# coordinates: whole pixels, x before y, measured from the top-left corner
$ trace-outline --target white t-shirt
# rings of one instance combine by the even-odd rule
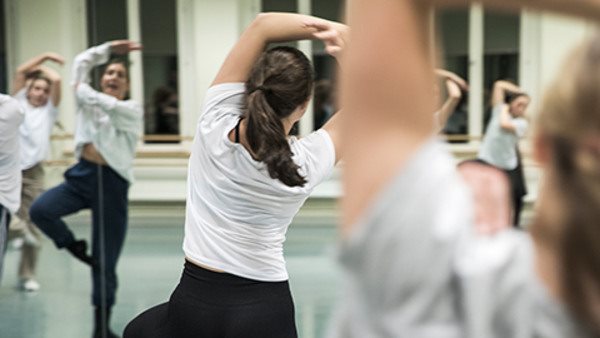
[[[322,129],[300,139],[292,137],[288,140],[296,163],[300,166],[300,173],[308,182],[302,187],[290,187],[270,177],[264,163],[255,161],[242,145],[230,141],[228,135],[238,122],[242,113],[243,97],[245,88],[243,83],[227,83],[211,87],[207,92],[201,117],[198,126],[189,162],[188,191],[186,210],[185,235],[183,247],[186,256],[195,262],[233,274],[260,281],[283,281],[288,279],[283,253],[283,244],[288,226],[315,186],[328,177],[333,170],[335,159],[334,145],[328,133]]]
[[[23,87],[15,96],[23,108],[25,115],[23,122],[19,128],[20,134],[21,164],[21,170],[25,170],[32,167],[46,159],[49,149],[49,141],[53,126],[59,112],[50,98],[45,105],[37,107],[32,106],[28,101],[26,95],[27,89]]]
[[[516,129],[516,133],[504,130],[500,124],[500,116],[502,111],[507,106],[504,104],[498,104],[493,109],[491,118],[489,122],[485,136],[478,155],[478,158],[483,160],[490,164],[502,169],[508,170],[512,170],[516,168],[518,164],[516,149],[519,139],[525,136],[528,127],[528,123],[526,119],[519,117],[511,119]]]
[[[386,186],[354,226],[354,231],[340,248],[340,261],[346,273],[343,278],[345,291],[334,315],[328,338],[391,337],[434,338],[557,338],[586,337],[565,308],[551,297],[535,273],[532,241],[527,233],[510,229],[492,236],[476,234],[473,222],[472,196],[455,169],[454,161],[441,145],[431,141],[423,146]]]
[[[7,95],[0,94],[0,204],[7,208],[11,213],[15,213],[18,209],[20,205],[21,189],[21,175],[19,145],[19,125],[22,123],[24,116],[23,110],[18,101]]]

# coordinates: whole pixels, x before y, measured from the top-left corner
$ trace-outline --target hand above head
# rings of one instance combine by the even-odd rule
[[[341,24],[318,19],[314,18],[305,22],[305,26],[312,28],[316,31],[312,34],[315,38],[321,40],[325,45],[325,49],[327,53],[338,59],[342,54],[349,40],[350,30],[348,26]]]
[[[64,57],[56,53],[52,52],[46,52],[44,55],[44,60],[51,61],[56,63],[60,65],[64,65],[65,61]]]
[[[51,68],[43,65],[42,65],[37,68],[37,70],[40,72],[50,79],[52,82],[59,81],[61,80],[61,77],[58,72]]]
[[[462,97],[461,86],[456,82],[452,80],[448,79],[447,79],[445,83],[448,94],[449,97],[459,99]]]
[[[461,90],[468,91],[469,91],[469,86],[467,82],[462,78],[456,74],[447,70],[440,69],[436,69],[435,72],[436,75],[444,79],[449,80],[457,84]]]
[[[115,40],[111,42],[111,49],[113,53],[118,54],[126,54],[132,51],[140,50],[142,49],[142,45],[140,43],[128,40]]]

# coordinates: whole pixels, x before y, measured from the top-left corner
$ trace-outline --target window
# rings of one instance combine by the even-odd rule
[[[88,0],[87,5],[88,39],[90,47],[106,41],[131,38],[128,29],[128,18],[139,18],[141,37],[141,42],[143,46],[141,62],[142,66],[143,97],[144,115],[144,131],[146,143],[179,143],[180,137],[180,123],[177,74],[178,70],[177,41],[176,0],[144,0],[139,2],[139,9],[137,13],[128,13],[128,0],[100,1]],[[94,74],[94,83],[97,83],[98,74]]]
[[[486,11],[482,11],[480,7],[474,7],[469,10],[447,10],[438,12],[436,20],[438,37],[444,48],[442,58],[445,68],[459,75],[468,81],[473,81],[470,92],[463,99],[455,111],[450,117],[443,131],[462,140],[470,139],[475,140],[481,136],[481,127],[485,128],[491,110],[489,106],[491,90],[495,81],[501,79],[510,80],[515,82],[519,79],[520,40],[520,15]],[[463,138],[467,133],[469,138]]]
[[[440,42],[443,48],[443,55],[442,60],[444,68],[457,74],[468,82],[469,78],[469,31],[470,27],[469,22],[469,10],[447,10],[438,13],[437,18],[437,30]],[[468,120],[467,93],[463,93],[463,98],[456,109],[448,119],[443,131],[446,135],[466,135],[468,132]],[[440,82],[442,97],[445,97],[445,86]]]
[[[484,108],[483,128],[485,128],[491,114],[490,97],[494,82],[498,80],[508,80],[517,84],[519,77],[519,59],[520,55],[519,51],[520,41],[520,16],[515,14],[506,14],[486,11],[484,18]]]
[[[178,90],[178,73],[176,0],[145,0],[140,2],[140,19],[143,50],[143,64],[145,111],[145,125],[146,143],[179,143],[180,125]]]
[[[87,26],[88,48],[108,41],[120,39],[127,39],[128,35],[127,24],[127,11],[126,0],[102,1],[87,0]],[[98,89],[99,79],[101,75],[98,72],[100,68],[95,68],[91,77],[93,86]]]
[[[336,80],[337,64],[336,60],[325,52],[324,45],[321,41],[313,40],[312,45],[312,51],[313,63],[315,71],[315,83],[313,105],[313,126],[314,130],[319,129],[337,110]],[[313,15],[324,18],[329,20],[340,21],[342,10],[342,3],[340,0],[324,1],[311,0],[311,7]]]
[[[126,39],[128,35],[127,26],[127,11],[126,0],[101,1],[87,0],[88,45],[93,46],[108,41],[118,39]]]

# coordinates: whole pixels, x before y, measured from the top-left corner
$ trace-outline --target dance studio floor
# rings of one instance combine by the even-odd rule
[[[9,249],[6,256],[4,274],[0,288],[0,338],[83,338],[91,336],[93,314],[90,299],[91,278],[89,270],[65,252],[57,250],[51,242],[44,240],[38,271],[38,280],[43,288],[36,293],[17,292],[17,251]],[[183,205],[133,205],[130,210],[130,228],[119,266],[119,286],[117,303],[113,311],[112,328],[120,334],[128,321],[143,310],[167,300],[178,281],[183,265],[182,243],[184,211]],[[323,337],[326,324],[339,289],[340,272],[334,263],[334,254],[336,237],[334,204],[329,200],[310,200],[293,222],[288,233],[286,255],[292,291],[296,306],[297,323],[300,337],[307,338]],[[89,214],[82,213],[68,218],[77,235],[84,236],[89,232]]]

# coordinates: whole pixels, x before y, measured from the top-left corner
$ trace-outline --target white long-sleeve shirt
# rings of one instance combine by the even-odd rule
[[[19,125],[23,122],[24,114],[22,108],[16,100],[7,95],[0,94],[0,204],[6,208],[12,213],[16,212],[20,206],[21,188],[21,174],[19,144]]]
[[[75,92],[77,105],[78,123],[75,139],[76,145],[75,153],[77,158],[80,158],[84,144],[92,143],[105,160],[109,166],[130,183],[133,182],[132,164],[138,139],[141,131],[143,111],[141,105],[132,100],[119,100],[112,96],[94,90],[89,84],[90,80],[89,73],[93,67],[108,62],[110,55],[110,42],[94,47],[92,47],[81,53],[75,59],[73,69],[73,80],[72,84],[76,86]]]

